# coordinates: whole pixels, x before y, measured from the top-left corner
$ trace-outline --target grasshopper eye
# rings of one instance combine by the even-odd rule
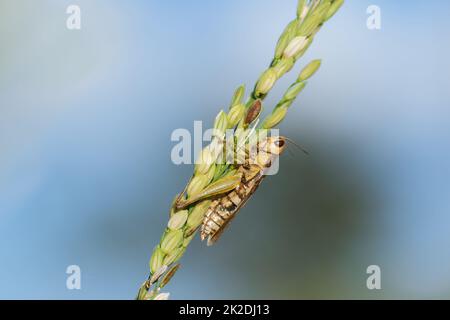
[[[285,145],[285,141],[283,139],[279,139],[274,142],[275,146],[281,148]]]

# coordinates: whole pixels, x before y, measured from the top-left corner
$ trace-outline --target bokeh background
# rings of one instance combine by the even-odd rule
[[[243,82],[249,89],[270,60],[279,34],[295,14],[296,0],[145,1],[95,0],[0,0],[0,299],[132,299],[148,272],[148,259],[164,228],[173,196],[185,186],[193,167],[173,165],[170,159],[171,133],[176,128],[192,129],[194,119],[211,123],[219,108],[227,107],[234,89]],[[266,180],[217,245],[209,248],[195,240],[182,260],[182,267],[167,289],[175,299],[248,298],[252,299],[381,298],[450,298],[450,115],[449,64],[450,5],[449,1],[349,1],[321,32],[305,57],[285,79],[279,82],[267,101],[266,110],[276,102],[304,64],[315,58],[323,58],[322,69],[310,82],[281,127],[282,133],[309,149],[309,157],[294,148],[283,156],[279,174]],[[372,32],[366,28],[366,8],[373,3],[382,9],[382,30]],[[382,290],[369,291],[366,287],[366,267],[373,264],[382,267]],[[73,264],[82,267],[82,290],[66,290],[66,267]],[[72,3],[81,6],[82,30],[66,30],[66,7]]]

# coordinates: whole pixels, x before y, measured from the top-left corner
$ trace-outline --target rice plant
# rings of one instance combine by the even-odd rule
[[[249,172],[245,170],[241,170],[235,165],[218,161],[223,155],[224,144],[223,139],[226,130],[233,130],[235,140],[245,140],[257,130],[275,128],[283,121],[294,101],[307,84],[307,80],[319,69],[321,61],[316,59],[303,68],[295,82],[291,85],[269,115],[260,122],[259,118],[264,100],[278,80],[292,69],[296,63],[305,53],[313,42],[315,36],[322,27],[341,7],[345,0],[299,0],[296,17],[286,27],[277,42],[273,58],[267,69],[264,70],[246,99],[245,86],[238,87],[234,93],[228,111],[219,111],[214,123],[215,134],[210,144],[202,150],[200,157],[201,161],[195,165],[194,172],[183,193],[176,196],[170,210],[170,217],[159,243],[155,247],[150,260],[150,273],[148,278],[141,286],[137,295],[138,300],[167,300],[170,294],[161,292],[179,268],[179,261],[201,226],[210,220],[218,205],[209,195],[220,195],[219,191],[225,194],[235,191],[238,186],[242,184],[242,176]],[[233,214],[240,208],[235,206]],[[246,196],[250,197],[255,189]],[[207,213],[210,218],[205,220]],[[239,200],[244,200],[242,196]]]

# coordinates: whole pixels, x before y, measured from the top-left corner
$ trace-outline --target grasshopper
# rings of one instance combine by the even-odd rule
[[[256,151],[246,155],[246,158],[243,164],[235,165],[235,169],[231,175],[227,175],[211,184],[202,191],[185,199],[183,191],[175,202],[175,207],[180,210],[185,208],[202,200],[209,199],[213,200],[206,212],[201,228],[201,241],[207,239],[207,245],[209,246],[215,243],[219,239],[225,228],[231,221],[254,193],[262,181],[265,176],[265,173],[284,150],[287,137],[278,136],[276,137],[267,137],[255,145]]]

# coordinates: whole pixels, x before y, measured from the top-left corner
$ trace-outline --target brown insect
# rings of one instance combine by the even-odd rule
[[[285,149],[286,138],[279,136],[277,137],[269,137],[263,140],[256,145],[256,152],[248,152],[244,164],[236,165],[236,171],[231,175],[218,180],[210,185],[198,194],[186,199],[179,197],[175,204],[177,209],[182,209],[201,200],[213,198],[213,200],[206,212],[201,228],[201,240],[208,239],[206,244],[211,245],[216,242],[223,232],[225,228],[236,215],[239,210],[243,207],[259,186],[265,176],[266,170],[270,169],[274,162]]]

